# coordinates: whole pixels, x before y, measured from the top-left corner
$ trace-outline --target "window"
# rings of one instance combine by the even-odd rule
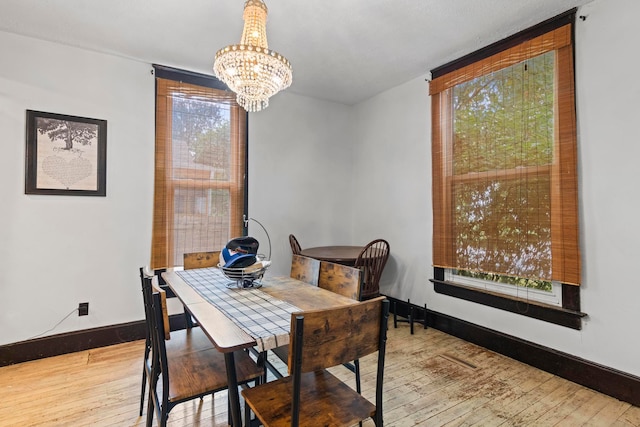
[[[184,253],[190,252],[220,250],[231,238],[243,235],[246,192],[246,181],[247,113],[235,102],[235,94],[225,90],[223,85],[211,77],[179,72],[156,66],[156,155],[152,257],[152,269],[182,265]]]
[[[561,304],[562,286],[579,286],[581,269],[578,240],[577,155],[573,61],[573,10],[503,41],[432,71],[430,90],[432,98],[432,132],[434,232],[434,267],[447,270],[446,280],[513,296],[536,300],[549,304]]]

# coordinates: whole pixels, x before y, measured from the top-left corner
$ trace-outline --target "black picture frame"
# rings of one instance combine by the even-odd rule
[[[106,196],[106,161],[107,121],[98,119],[27,110],[26,121],[26,145],[25,194],[93,196]]]

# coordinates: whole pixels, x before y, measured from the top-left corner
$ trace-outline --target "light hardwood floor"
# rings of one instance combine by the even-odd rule
[[[410,335],[408,325],[402,324],[396,329],[390,328],[386,358],[384,418],[387,426],[640,426],[640,409],[435,330],[416,328],[415,335]],[[145,419],[138,414],[142,362],[143,342],[137,341],[0,368],[0,426],[143,426]],[[169,426],[226,426],[227,414],[226,391],[211,397],[182,404],[173,409],[169,417]],[[361,361],[364,395],[373,400],[374,358],[370,357]],[[333,369],[346,381],[353,385],[353,374],[341,367]],[[372,427],[374,423],[369,420],[363,425]]]

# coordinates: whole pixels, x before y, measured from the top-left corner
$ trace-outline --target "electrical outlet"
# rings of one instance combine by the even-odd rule
[[[83,303],[79,303],[78,310],[78,316],[83,316],[88,315],[89,309],[89,303],[87,302]]]

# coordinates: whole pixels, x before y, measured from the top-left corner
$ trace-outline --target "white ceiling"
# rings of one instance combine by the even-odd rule
[[[586,4],[593,0],[265,0],[269,10],[267,29],[269,47],[287,57],[293,65],[294,81],[289,91],[308,96],[349,104],[357,103],[396,85],[426,74],[429,70],[572,8]],[[211,74],[214,53],[225,45],[238,43],[241,37],[243,0],[0,0],[0,30],[158,64]]]

